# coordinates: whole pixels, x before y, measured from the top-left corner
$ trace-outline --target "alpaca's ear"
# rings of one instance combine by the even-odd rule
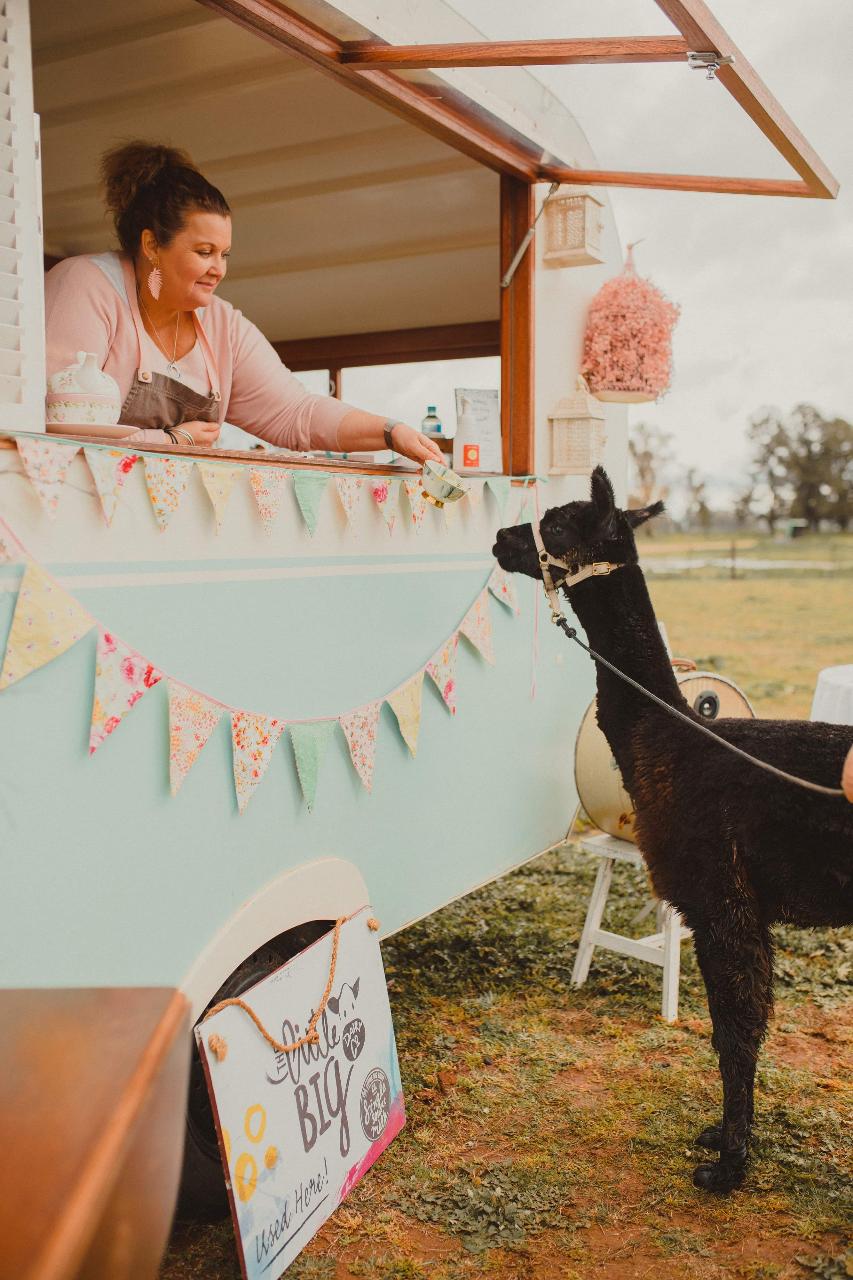
[[[642,508],[626,510],[625,513],[629,524],[632,529],[636,528],[650,519],[660,514],[664,511],[664,505],[663,501],[658,501],[649,506]]]
[[[614,529],[615,521],[616,506],[614,492],[608,476],[603,467],[597,466],[593,471],[591,477],[591,500],[601,524],[602,532],[606,534]]]

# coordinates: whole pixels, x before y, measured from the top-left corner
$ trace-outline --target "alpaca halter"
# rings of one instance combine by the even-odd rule
[[[560,586],[567,587],[593,576],[607,576],[613,571],[626,565],[607,562],[596,562],[578,567],[577,572],[571,573],[572,566],[579,562],[552,556],[544,546],[538,521],[531,521],[531,528],[538,555],[543,584],[551,611],[551,620],[599,665],[605,667],[669,714],[709,737],[716,743],[758,767],[784,780],[821,795],[851,799],[843,788],[831,788],[791,774],[755,757],[713,732],[710,728],[685,714],[656,695],[593,650],[578,637],[576,629],[569,624],[561,605],[550,571],[551,565],[567,570],[567,576],[561,580]]]

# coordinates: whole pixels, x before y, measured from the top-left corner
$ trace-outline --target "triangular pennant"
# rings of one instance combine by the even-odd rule
[[[391,478],[383,477],[377,477],[371,483],[371,491],[373,499],[385,519],[389,532],[392,532],[395,524],[399,505],[399,481]]]
[[[301,511],[309,532],[313,536],[316,527],[319,504],[330,478],[328,473],[304,471],[294,471],[293,475],[294,491]]]
[[[386,700],[396,717],[401,734],[412,756],[416,754],[421,717],[423,671],[420,671],[398,690],[388,696]]]
[[[434,682],[445,703],[452,716],[456,714],[456,699],[455,666],[458,647],[458,633],[454,633],[450,640],[427,662],[425,669]]]
[[[511,576],[504,571],[500,566],[496,566],[489,579],[488,588],[492,595],[514,613],[518,615],[520,611],[518,605],[515,584]]]
[[[352,517],[353,511],[363,486],[363,476],[339,475],[334,476],[337,492],[348,520]]]
[[[467,495],[467,499],[470,504],[472,509],[478,508],[483,500],[484,487],[485,481],[475,479],[470,481]]]
[[[423,491],[420,478],[410,479],[403,479],[403,485],[408,501],[413,526],[418,529],[422,526],[428,503]]]
[[[243,813],[256,787],[264,775],[271,759],[273,751],[285,727],[283,721],[239,710],[231,713],[234,781],[239,813]]]
[[[502,517],[510,491],[511,482],[509,477],[491,477],[485,480],[486,487],[491,491],[498,505],[500,515]]]
[[[0,561],[6,562],[11,561],[28,560],[25,550],[5,521],[0,517]]]
[[[492,639],[492,627],[488,604],[488,591],[484,589],[467,614],[460,626],[459,631],[481,654],[488,663],[494,665],[495,661]]]
[[[309,810],[313,809],[316,793],[319,769],[329,741],[336,726],[336,720],[320,720],[311,722],[291,724],[290,733],[298,775],[303,794]]]
[[[194,465],[194,459],[174,456],[162,456],[154,454],[146,454],[144,458],[146,485],[153,510],[161,531],[165,529],[178,507],[189,482]]]
[[[250,481],[262,521],[267,532],[271,534],[274,521],[279,511],[285,490],[290,479],[290,472],[276,466],[265,466],[267,467],[250,470]]]
[[[20,585],[0,676],[0,690],[6,688],[65,652],[93,627],[94,621],[89,613],[37,564],[28,560]]]
[[[198,462],[196,463],[202,481],[213,507],[217,533],[220,532],[226,506],[235,481],[244,472],[241,466],[231,466],[220,463]]]
[[[532,486],[527,484],[522,492],[522,496],[515,524],[530,523],[534,496]]]
[[[80,450],[80,446],[49,439],[28,438],[18,437],[16,443],[23,466],[34,488],[51,518],[55,517],[58,502],[70,463]]]
[[[371,791],[375,757],[379,715],[381,710],[381,700],[362,707],[338,718],[348,743],[353,764],[366,790]]]
[[[462,505],[462,501],[455,501],[451,502],[445,502],[442,511],[445,527],[450,527],[458,520],[459,510]]]
[[[115,731],[123,719],[148,690],[163,678],[163,674],[139,653],[103,628],[99,628],[89,749],[90,756]]]
[[[170,752],[169,756],[171,793],[174,797],[222,717],[224,708],[201,694],[169,678],[168,684]]]
[[[85,446],[83,452],[99,495],[103,512],[107,525],[111,525],[116,510],[120,492],[129,474],[139,459],[139,455],[125,450]]]

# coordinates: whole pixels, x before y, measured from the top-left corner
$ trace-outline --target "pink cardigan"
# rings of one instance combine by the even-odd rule
[[[218,370],[222,398],[220,421],[227,421],[276,446],[295,450],[338,448],[338,425],[352,407],[332,397],[310,394],[286,367],[260,331],[229,303],[214,296],[208,306],[197,311],[211,346]],[[78,350],[96,353],[102,369],[117,381],[123,402],[133,382],[139,362],[136,337],[118,253],[69,257],[53,267],[45,276],[46,356],[48,376],[74,363]],[[127,438],[161,444],[165,434],[159,430],[137,429]]]

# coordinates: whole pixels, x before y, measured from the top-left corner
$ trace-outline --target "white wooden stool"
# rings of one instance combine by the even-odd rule
[[[644,868],[643,858],[635,845],[607,834],[600,834],[579,840],[581,848],[599,858],[599,866],[572,974],[572,984],[579,988],[587,979],[595,948],[602,947],[663,968],[662,1015],[665,1021],[675,1021],[677,1017],[681,940],[691,937],[691,931],[682,925],[678,912],[668,902],[656,902],[658,932],[635,940],[600,928],[610,887],[613,865],[617,861]]]

